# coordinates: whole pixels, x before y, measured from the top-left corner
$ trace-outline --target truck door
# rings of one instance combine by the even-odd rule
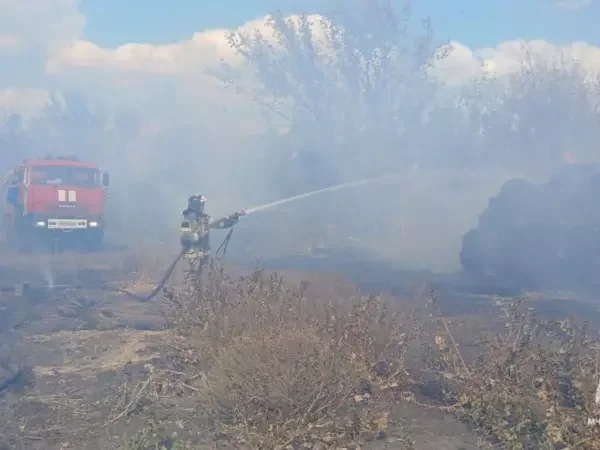
[[[19,201],[19,187],[22,180],[22,172],[15,171],[9,178],[6,183],[5,189],[4,193],[7,204],[14,208],[17,208]]]
[[[17,207],[18,201],[18,197],[19,191],[18,193],[19,186],[15,179],[13,179],[7,187],[6,192],[6,199],[8,204],[15,208]]]

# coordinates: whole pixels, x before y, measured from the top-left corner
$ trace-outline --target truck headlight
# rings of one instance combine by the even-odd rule
[[[89,221],[89,226],[93,228],[98,227],[99,223],[98,225],[98,222],[92,221],[90,223]]]
[[[46,226],[46,223],[43,221],[38,221],[35,223],[35,227],[41,228]]]

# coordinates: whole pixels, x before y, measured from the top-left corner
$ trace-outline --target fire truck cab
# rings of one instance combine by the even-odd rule
[[[5,179],[2,192],[4,237],[6,242],[21,251],[27,251],[42,247],[69,244],[75,244],[78,249],[100,250],[104,243],[106,191],[109,184],[109,174],[101,171],[96,164],[81,161],[75,157],[57,157],[49,156],[42,159],[30,159],[24,161],[9,172]]]

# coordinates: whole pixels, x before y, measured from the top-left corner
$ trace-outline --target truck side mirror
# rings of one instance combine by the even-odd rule
[[[104,187],[108,187],[110,183],[110,179],[109,174],[105,172],[102,176],[102,183]]]

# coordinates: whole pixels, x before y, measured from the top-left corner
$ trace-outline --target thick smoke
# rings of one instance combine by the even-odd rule
[[[405,173],[406,180],[395,185],[365,187],[288,208],[285,230],[293,233],[311,232],[313,243],[337,241],[338,245],[357,243],[389,258],[411,265],[441,270],[457,269],[462,235],[477,223],[477,217],[485,208],[488,200],[507,179],[517,176],[543,180],[563,164],[567,151],[581,161],[592,157],[599,132],[596,84],[575,61],[558,58],[545,60],[526,52],[519,71],[509,76],[481,78],[458,90],[437,81],[432,75],[438,62],[449,55],[453,49],[437,44],[428,25],[420,36],[407,33],[413,22],[408,9],[394,12],[387,1],[354,3],[331,14],[317,24],[306,16],[294,22],[274,14],[271,24],[278,45],[273,45],[264,35],[234,33],[229,37],[233,46],[246,59],[259,83],[254,95],[285,132],[276,149],[273,192],[279,187],[280,195],[289,195],[341,182],[392,172]],[[225,69],[222,78],[234,84],[242,78],[238,72]],[[277,246],[290,241],[279,235]]]
[[[225,85],[255,98],[256,113],[266,120],[266,133],[251,138],[235,132],[235,118],[225,134],[208,121],[176,126],[169,123],[152,130],[141,113],[93,108],[76,94],[55,99],[43,116],[25,125],[16,117],[10,117],[2,131],[0,161],[3,169],[25,157],[50,152],[72,153],[99,162],[112,173],[111,220],[120,233],[176,241],[177,215],[192,192],[208,196],[211,213],[217,215],[330,185],[388,173],[402,173],[402,182],[371,185],[321,196],[249,217],[240,227],[231,249],[239,256],[264,256],[307,251],[310,247],[355,246],[409,266],[447,271],[458,270],[462,236],[477,223],[477,219],[506,180],[517,177],[543,181],[564,164],[565,152],[580,160],[592,160],[600,138],[597,80],[592,80],[574,61],[527,56],[513,75],[479,78],[463,88],[450,87],[435,77],[436,65],[453,51],[436,40],[429,24],[417,35],[408,8],[398,11],[385,1],[349,2],[316,20],[312,15],[290,22],[281,14],[272,15],[272,35],[232,33],[229,42],[247,64],[241,68],[224,65],[214,73]]]

